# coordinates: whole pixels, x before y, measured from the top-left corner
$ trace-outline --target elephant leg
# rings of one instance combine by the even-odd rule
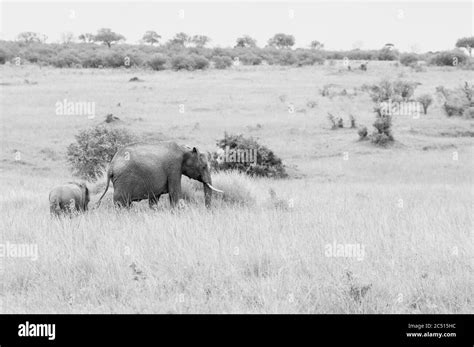
[[[168,188],[170,203],[171,207],[173,208],[177,206],[181,197],[181,176],[180,174],[179,178],[172,178],[168,179]]]
[[[115,205],[119,206],[120,207],[130,208],[132,203],[131,198],[127,196],[124,194],[122,194],[117,191],[118,192],[114,192],[113,200]]]
[[[156,195],[152,194],[154,195],[150,196],[148,200],[149,200],[149,207],[153,209],[157,204],[159,200],[160,196],[161,195]]]

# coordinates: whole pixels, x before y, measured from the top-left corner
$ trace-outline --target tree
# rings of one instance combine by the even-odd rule
[[[191,40],[195,45],[197,47],[201,48],[206,47],[204,46],[212,40],[207,36],[203,35],[202,35],[194,35]]]
[[[71,32],[63,32],[62,34],[61,32],[60,39],[61,43],[66,44],[68,44],[74,41],[74,34]]]
[[[39,34],[34,32],[21,32],[17,37],[18,40],[27,43],[27,44],[35,42],[41,42],[41,39]]]
[[[111,29],[107,28],[103,28],[98,30],[97,35],[94,36],[94,41],[99,42],[101,42],[105,44],[110,48],[113,43],[116,43],[125,40],[125,38],[123,35],[113,32]]]
[[[320,50],[324,48],[324,44],[316,40],[315,40],[310,43],[310,45],[311,49]]]
[[[94,41],[94,35],[91,33],[87,33],[79,35],[78,39],[84,42],[85,43],[90,43]]]
[[[174,45],[178,45],[184,47],[186,47],[191,41],[191,37],[185,33],[184,32],[180,32],[175,35],[174,38],[169,41],[169,44]]]
[[[460,48],[464,48],[468,50],[470,56],[472,56],[472,49],[474,46],[474,36],[470,36],[472,37],[466,37],[458,39],[458,40],[456,43],[456,47]]]
[[[256,47],[256,40],[251,37],[247,35],[242,36],[244,37],[240,37],[236,39],[236,45],[235,47],[249,48],[249,47],[253,48]]]
[[[142,40],[146,43],[148,43],[153,46],[153,44],[158,43],[161,38],[161,36],[154,31],[148,31],[143,35]]]
[[[268,40],[268,45],[274,47],[281,49],[284,48],[290,48],[295,44],[295,40],[294,36],[282,33],[278,33]]]

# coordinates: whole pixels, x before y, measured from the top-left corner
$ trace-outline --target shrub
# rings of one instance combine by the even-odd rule
[[[165,66],[168,60],[166,56],[162,54],[155,54],[152,59],[150,59],[147,63],[153,70],[160,71],[165,69]]]
[[[382,79],[378,85],[373,85],[368,87],[371,99],[376,103],[384,102],[389,100],[393,100],[398,101],[399,99],[408,100],[412,97],[417,86],[417,84],[412,82],[407,81],[399,80],[392,82],[386,79]]]
[[[448,117],[455,116],[462,116],[464,112],[464,107],[462,106],[451,104],[450,104],[447,102],[445,102],[443,106],[444,109]]]
[[[2,49],[0,49],[0,64],[5,64],[9,59],[9,55],[6,50]]]
[[[269,148],[260,144],[252,137],[246,138],[242,135],[228,135],[226,132],[224,138],[216,142],[220,151],[212,153],[210,162],[213,169],[226,171],[229,170],[234,170],[245,173],[252,176],[257,176],[277,178],[282,178],[287,176],[286,171],[281,159],[274,154]],[[256,160],[249,160],[256,153]],[[242,157],[247,158],[247,160],[242,160]]]
[[[391,116],[388,114],[383,115],[377,114],[376,120],[373,124],[375,129],[371,137],[371,142],[375,144],[380,146],[384,146],[391,142],[395,141],[391,130],[392,123]]]
[[[174,70],[186,70],[191,71],[197,69],[206,69],[209,65],[209,60],[203,56],[195,54],[185,55],[187,54],[181,54],[174,56],[171,60],[171,65]]]
[[[97,179],[106,165],[110,162],[118,149],[122,146],[134,141],[134,137],[130,132],[125,129],[119,128],[110,128],[104,125],[100,125],[95,127],[82,130],[75,137],[76,141],[67,147],[67,160],[72,169],[73,173],[85,179]]]
[[[367,139],[368,131],[367,127],[363,126],[364,127],[360,127],[358,131],[359,139],[360,140],[365,140]]]
[[[100,55],[96,53],[89,54],[91,55],[86,54],[82,55],[81,58],[82,64],[84,68],[97,68],[104,65],[103,57]]]
[[[397,50],[384,48],[379,51],[378,60],[389,61],[391,61],[398,60],[399,56],[399,52]]]
[[[324,63],[324,59],[321,54],[315,53],[317,52],[307,51],[298,51],[296,54],[297,66],[313,65],[317,63],[319,64],[323,64]]]
[[[381,81],[380,81],[378,85],[373,85],[369,87],[369,91],[371,99],[375,102],[378,103],[385,101],[387,101],[393,97],[394,93],[393,85],[389,80],[385,79]]]
[[[473,93],[473,86],[466,82],[463,87],[459,87],[455,89],[447,89],[442,86],[437,87],[436,90],[437,93],[444,102],[443,107],[448,117],[455,116],[460,116],[464,115],[465,110],[469,108],[474,106],[474,103],[472,99]]]
[[[178,54],[180,55],[173,56],[171,59],[171,65],[174,70],[190,70],[188,71],[194,70],[194,60],[189,56],[185,54]]]
[[[460,50],[453,50],[451,51],[444,51],[437,54],[433,56],[430,60],[430,64],[440,66],[452,66],[461,65],[467,62],[468,61],[468,57]]]
[[[406,54],[402,54],[400,58],[400,63],[405,66],[414,66],[418,61],[418,55],[412,53],[408,53]]]
[[[400,97],[404,100],[406,101],[410,99],[413,95],[416,87],[417,86],[415,83],[407,81],[399,80],[398,80],[393,83],[393,90],[395,95]]]
[[[148,60],[147,55],[142,52],[135,50],[129,52],[125,52],[122,56],[122,64],[125,68],[129,68],[133,66],[144,66],[147,64]],[[128,65],[127,66],[125,58],[129,58]]]
[[[464,109],[463,114],[464,117],[469,119],[473,119],[474,117],[474,106],[470,106],[470,107]]]
[[[204,70],[205,69],[209,67],[209,61],[206,57],[196,54],[191,54],[190,57],[193,60],[194,64],[194,69]]]
[[[215,56],[214,58],[213,56],[214,67],[217,69],[225,69],[233,65],[233,60],[228,56]]]
[[[340,116],[337,121],[337,125],[339,128],[343,128],[343,120]]]
[[[107,67],[115,68],[125,66],[124,63],[124,58],[125,56],[118,52],[108,52],[103,55],[103,65]]]
[[[285,66],[294,65],[297,61],[296,57],[293,51],[283,51],[285,52],[280,52],[280,54],[278,58],[278,63]]]
[[[393,138],[384,133],[380,133],[374,132],[371,137],[371,142],[374,144],[381,146],[385,146],[394,140],[393,139]]]
[[[428,107],[432,104],[433,100],[433,98],[428,94],[423,94],[417,98],[417,101],[421,104],[422,104],[425,116],[427,113]]]
[[[330,113],[328,113],[328,119],[331,124],[331,130],[334,130],[338,128],[338,126],[336,122],[336,118]]]
[[[57,57],[52,59],[51,63],[53,66],[61,68],[72,67],[80,63],[80,59],[74,55],[69,51],[61,51],[57,56]]]
[[[246,52],[243,54],[239,54],[238,56],[240,61],[245,65],[260,65],[262,62],[262,58],[256,54],[255,54],[252,52]]]

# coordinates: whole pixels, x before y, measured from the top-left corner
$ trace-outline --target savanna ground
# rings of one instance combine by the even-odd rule
[[[430,108],[427,115],[394,117],[393,130],[396,142],[386,149],[358,140],[357,130],[348,128],[350,114],[372,131],[373,105],[368,95],[357,89],[355,95],[322,97],[319,89],[332,82],[351,93],[363,84],[374,84],[384,77],[421,82],[414,94],[434,93],[439,84],[451,89],[473,80],[473,72],[459,69],[429,67],[423,73],[388,62],[370,62],[368,72],[345,70],[338,64],[300,68],[264,66],[190,72],[123,70],[54,69],[31,66],[1,66],[2,148],[1,242],[36,244],[39,259],[2,257],[0,308],[2,313],[400,313],[473,313],[472,173],[473,165],[472,120],[445,116],[437,100]],[[197,195],[183,208],[171,212],[166,196],[154,211],[144,201],[129,210],[114,209],[109,198],[101,207],[78,216],[59,220],[49,217],[48,194],[53,185],[72,180],[65,158],[66,148],[80,129],[101,123],[109,112],[120,118],[120,125],[142,135],[144,140],[171,139],[210,151],[226,131],[254,136],[280,156],[288,168],[289,180],[252,179],[234,174],[214,174],[214,185],[231,194],[231,198],[215,199],[212,210],[205,210],[201,193],[184,177],[186,192]],[[55,115],[55,103],[63,100],[96,102],[96,117]],[[364,247],[364,257],[327,257],[326,245],[335,244],[357,244]],[[345,129],[330,130],[326,112],[344,117]],[[274,189],[282,206],[270,199],[269,188]],[[96,195],[104,188],[102,183],[93,185]],[[144,82],[127,82],[135,75]],[[92,195],[91,207],[99,197]]]

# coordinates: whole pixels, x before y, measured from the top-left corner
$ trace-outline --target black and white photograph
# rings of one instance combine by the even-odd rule
[[[0,65],[1,152],[0,314],[62,314],[331,315],[471,315],[474,311],[473,179],[474,165],[474,66],[473,1],[219,1],[1,1]],[[53,330],[35,328],[31,320],[18,328],[18,336],[54,335]],[[431,332],[448,341],[450,329]]]

